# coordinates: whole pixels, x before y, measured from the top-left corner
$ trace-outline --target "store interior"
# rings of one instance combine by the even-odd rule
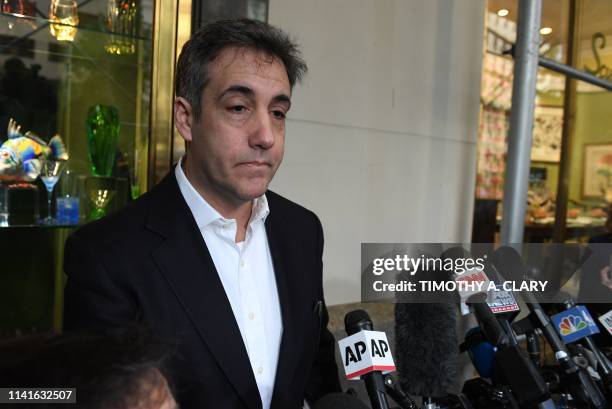
[[[612,198],[611,162],[612,124],[612,95],[609,91],[581,81],[572,80],[568,82],[566,76],[540,67],[538,73],[531,155],[530,183],[525,235],[525,242],[544,241],[588,241],[589,237],[605,234],[609,208]],[[503,210],[504,176],[512,92],[513,59],[508,53],[516,36],[517,2],[494,0],[488,2],[485,56],[483,62],[480,129],[479,133],[474,236],[479,241],[490,241],[496,235]],[[573,2],[561,0],[543,1],[540,55],[552,60],[569,65],[608,80],[612,79],[612,56],[610,40],[612,33],[608,17],[612,12],[612,4],[602,1],[576,2],[573,10],[569,9]],[[557,220],[556,209],[560,202],[566,207],[566,220]],[[565,234],[554,236],[554,228],[565,222]],[[566,184],[568,189],[559,196],[559,186]],[[497,219],[496,223],[490,221],[494,212]],[[559,170],[566,166],[563,176]]]

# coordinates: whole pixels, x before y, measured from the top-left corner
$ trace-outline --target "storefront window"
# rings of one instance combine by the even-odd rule
[[[268,0],[207,0],[203,1],[193,1],[193,27],[196,29],[212,22],[225,19],[242,18],[247,18],[256,19],[262,21],[267,21],[268,5]]]
[[[596,123],[605,128],[605,122],[610,116],[609,92],[576,80],[576,93],[572,88],[569,99],[575,101],[575,106],[565,100],[566,76],[540,67],[538,71],[536,103],[532,143],[530,176],[524,240],[528,242],[551,241],[557,224],[561,223],[555,216],[558,200],[567,201],[567,217],[563,240],[585,240],[604,231],[606,203],[603,199],[602,183],[606,176],[605,170],[584,168],[585,146],[611,140],[602,129],[588,129]],[[478,241],[498,241],[502,210],[507,139],[510,117],[514,60],[507,54],[515,40],[518,2],[496,0],[488,2],[487,30],[481,96],[481,112],[476,189],[476,199],[473,240]],[[580,1],[578,11],[572,14],[569,0],[543,0],[540,55],[545,58],[563,63],[568,62],[569,26],[573,18],[576,29],[575,38],[579,38],[578,57],[574,65],[581,69],[589,68],[594,73],[598,68],[596,61],[585,59],[592,50],[593,40],[600,46],[605,35],[597,35],[595,29],[612,34],[611,29],[604,22],[612,17],[612,10],[602,13],[611,7]],[[564,121],[568,121],[568,136],[569,194],[559,197],[557,191],[562,173],[561,152]],[[589,171],[597,175],[598,181],[594,182],[587,175],[587,183],[596,184],[597,192],[587,197],[581,192],[585,176]],[[575,116],[571,115],[571,107],[575,107]],[[600,65],[599,72],[607,72]],[[602,148],[593,148],[598,151],[600,155]],[[594,20],[602,21],[598,25]]]
[[[601,88],[579,81],[576,86],[575,101],[575,120],[573,130],[572,149],[570,159],[569,188],[569,200],[573,203],[579,203],[590,212],[587,215],[594,215],[605,219],[612,200],[612,93]],[[581,3],[577,13],[577,23],[578,37],[575,67],[612,82],[612,29],[609,23],[612,18],[612,4],[605,1],[595,0]]]

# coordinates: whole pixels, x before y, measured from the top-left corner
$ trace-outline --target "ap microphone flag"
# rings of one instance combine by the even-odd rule
[[[392,372],[396,370],[387,338],[385,332],[377,331],[362,330],[337,342],[338,343],[341,354],[346,377],[351,380],[358,379],[365,374],[374,371],[380,371],[384,373]]]

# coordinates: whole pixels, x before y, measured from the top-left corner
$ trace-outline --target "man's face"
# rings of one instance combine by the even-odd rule
[[[191,114],[190,140],[181,132],[189,143],[186,169],[194,174],[188,175],[210,198],[225,203],[240,204],[261,196],[267,189],[268,185],[282,161],[284,151],[285,117],[290,107],[290,85],[284,65],[278,60],[256,51],[231,47],[223,50],[217,58],[208,65],[208,82],[203,89],[200,118],[196,121]]]

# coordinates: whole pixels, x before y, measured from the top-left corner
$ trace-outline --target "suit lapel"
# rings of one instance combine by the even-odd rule
[[[296,296],[300,293],[296,289],[300,284],[290,279],[291,263],[286,246],[291,242],[289,237],[284,230],[278,213],[272,207],[266,221],[266,232],[273,263],[282,316],[283,332],[281,341],[272,402],[270,407],[281,409],[280,405],[285,400],[280,396],[293,393],[292,381],[298,357],[295,352],[302,341],[296,328],[297,322],[295,306]]]
[[[261,399],[245,347],[228,299],[209,252],[189,208],[183,199],[173,171],[161,182],[156,194],[160,194],[160,200],[152,200],[151,203],[161,203],[150,210],[148,227],[167,237],[161,246],[153,253],[153,257],[161,272],[192,322],[204,343],[219,364],[228,379],[244,402],[246,406],[252,409],[261,409]],[[165,198],[165,204],[161,198]]]

